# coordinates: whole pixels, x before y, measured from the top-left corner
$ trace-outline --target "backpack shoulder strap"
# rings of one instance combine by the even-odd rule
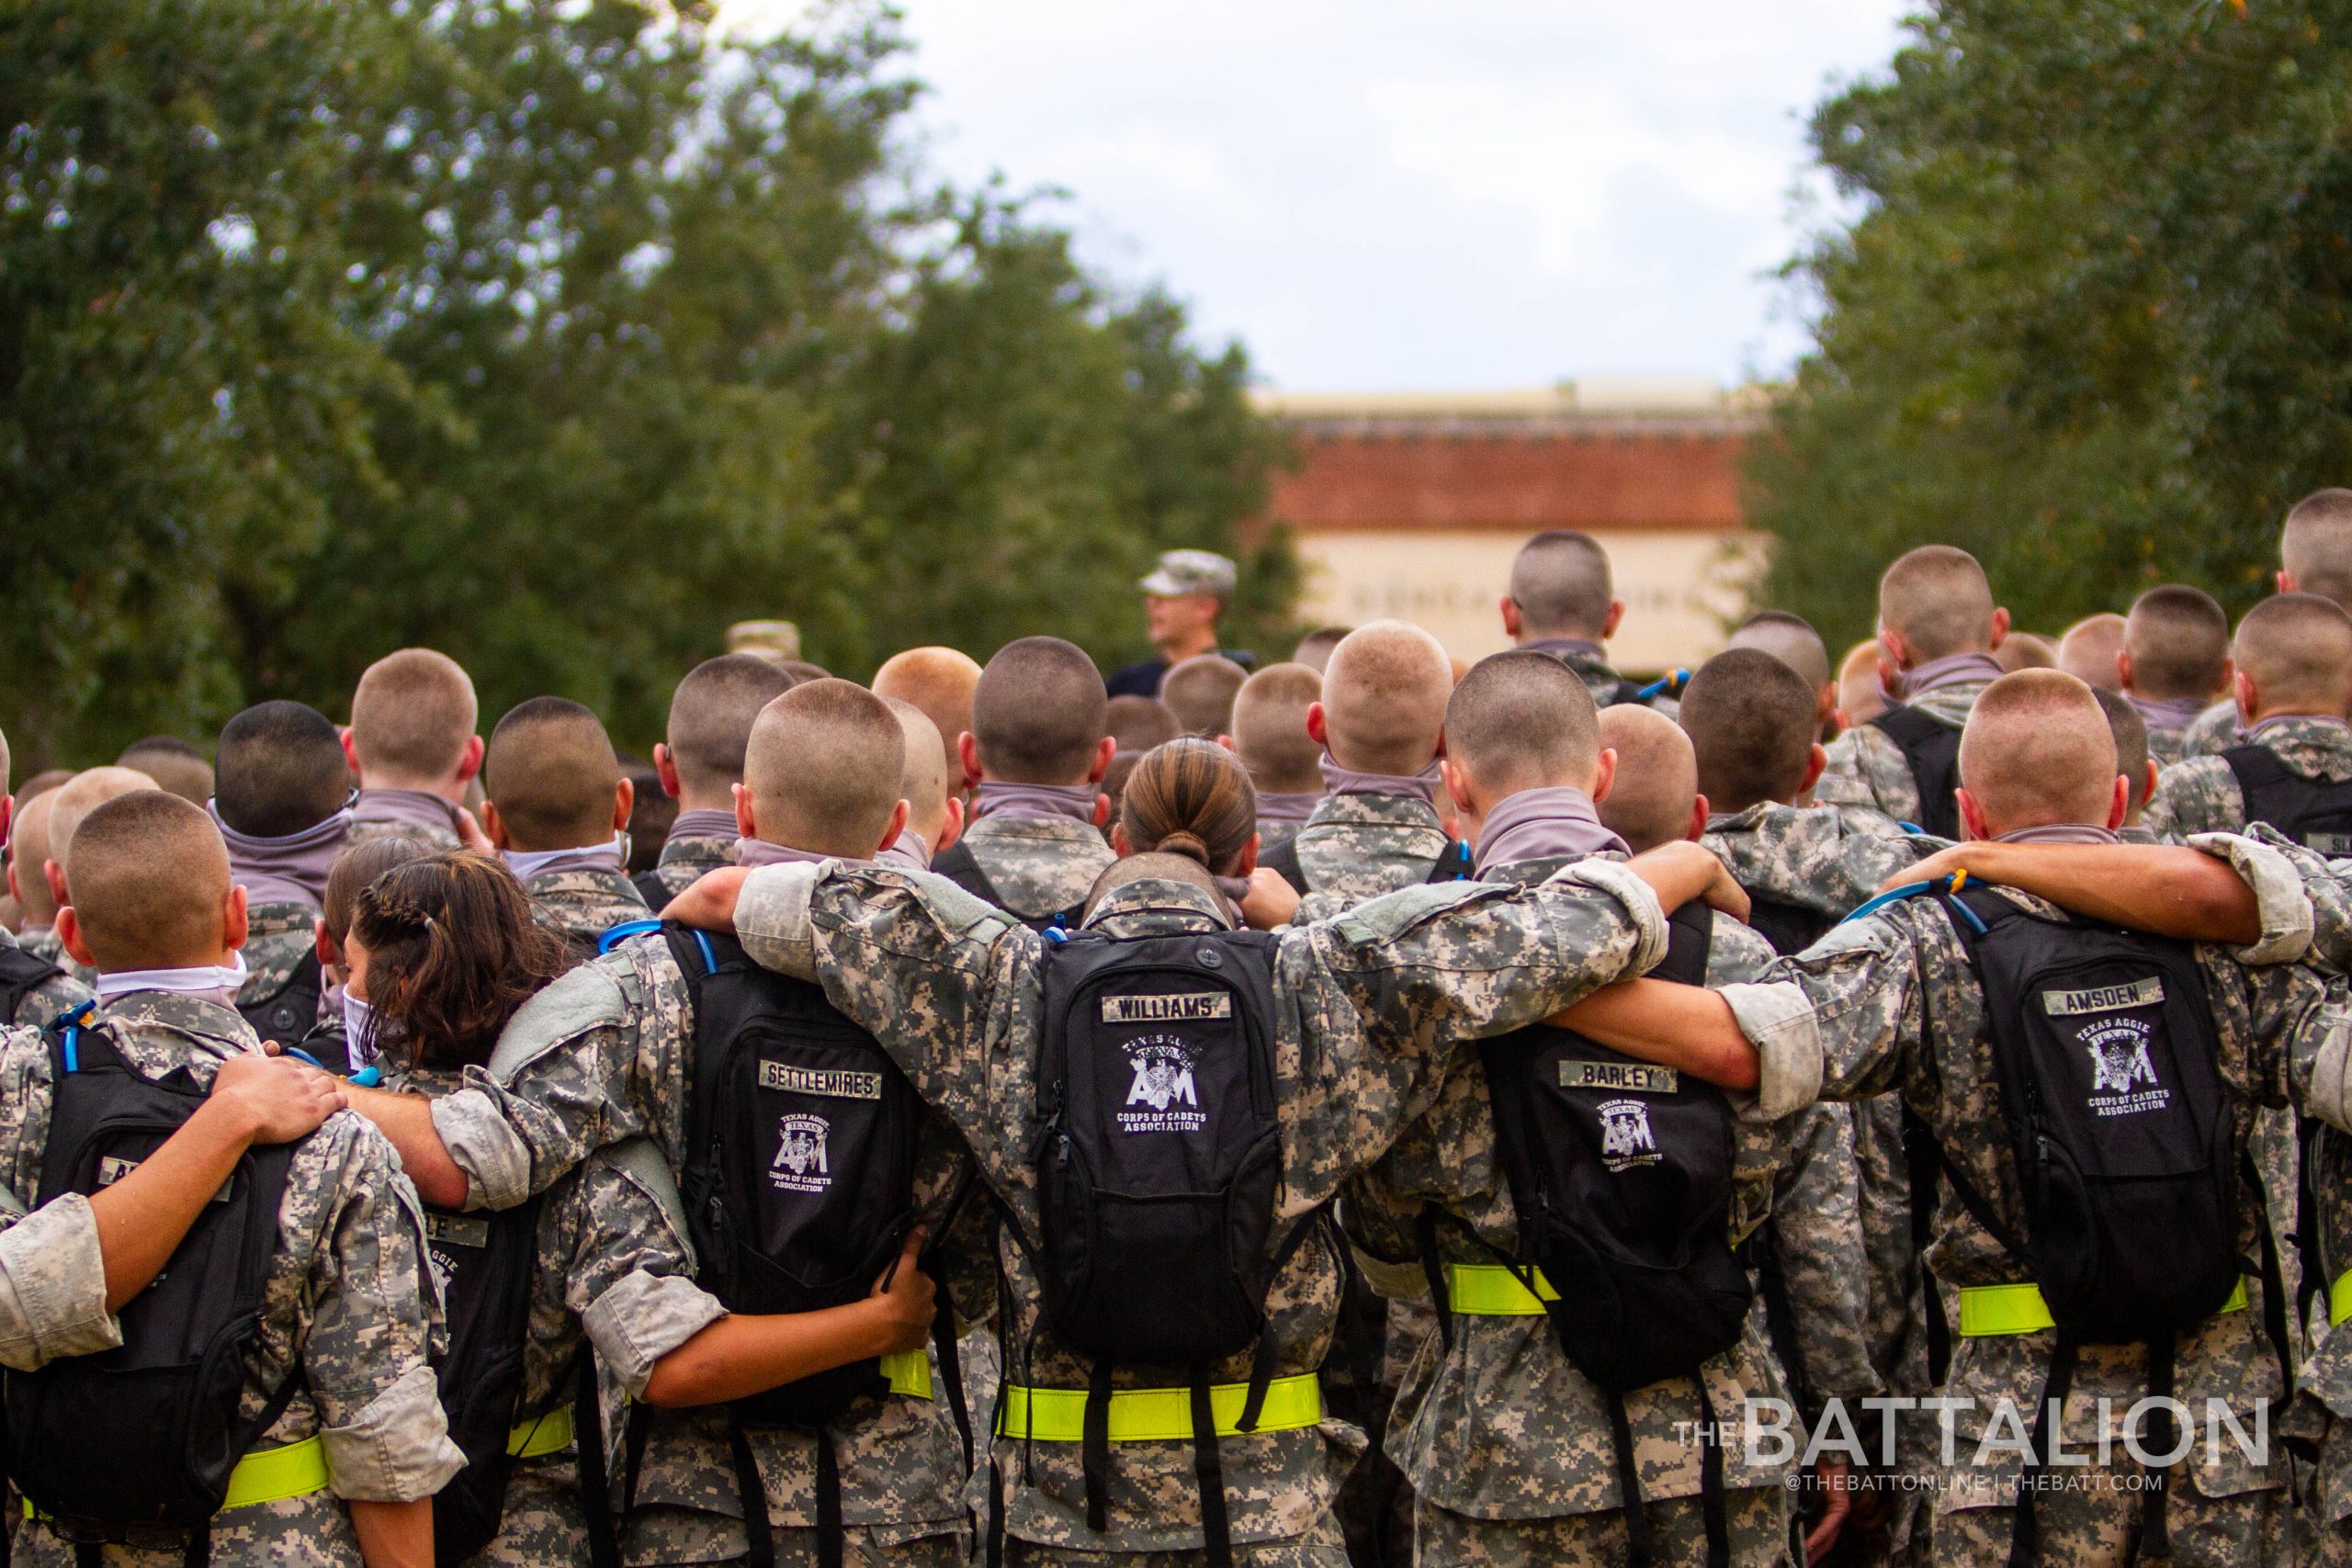
[[[1274,871],[1303,897],[1312,890],[1306,880],[1296,849],[1296,840],[1295,836],[1261,857],[1259,864]]]
[[[2301,782],[2271,750],[2259,744],[2247,744],[2231,748],[2220,753],[2233,776],[2240,794],[2242,815],[2246,822],[2265,822],[2284,829],[2292,820],[2291,802],[2276,799],[2277,792],[2292,787]]]
[[[63,973],[57,966],[19,947],[10,945],[0,948],[0,1021],[14,1022],[26,997],[42,983]]]
[[[673,897],[660,876],[658,867],[638,874],[628,880],[651,910],[658,914]]]
[[[1907,750],[1911,746],[1950,728],[1917,707],[1896,703],[1868,722]]]
[[[1712,949],[1715,911],[1702,899],[1694,899],[1677,908],[1668,918],[1668,953],[1651,972],[1652,976],[1692,986],[1702,986]]]

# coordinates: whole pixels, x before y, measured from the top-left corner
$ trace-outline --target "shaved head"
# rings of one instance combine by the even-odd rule
[[[2126,620],[2122,648],[2132,662],[2131,692],[2151,700],[2208,699],[2224,683],[2230,654],[2229,626],[2221,605],[2200,589],[2171,583],[2148,590],[2134,603]]]
[[[2109,723],[2093,691],[2083,682],[2056,670],[2032,670],[2008,674],[1991,683],[1978,698],[1964,727],[1959,758],[1960,782],[1984,816],[1985,826],[1994,836],[2030,827],[2075,823],[2106,828],[2120,767]]]
[[[767,705],[754,724],[747,751],[745,782],[760,839],[806,851],[856,860],[875,855],[899,800],[906,742],[899,719],[884,700],[850,682],[829,678],[799,684]]]
[[[1107,699],[1101,675],[1090,658],[1075,645],[1058,637],[1031,637],[1011,642],[990,658],[974,690],[972,728],[986,770],[997,781],[1075,786],[1087,782],[1107,728]]]
[[[1175,713],[1159,699],[1128,694],[1111,698],[1106,705],[1106,727],[1119,754],[1139,754],[1185,733]]]
[[[944,823],[949,795],[947,761],[938,728],[922,708],[904,699],[886,697],[881,699],[899,723],[905,750],[899,795],[909,804],[909,827],[928,842],[934,842]]]
[[[1214,875],[1201,860],[1177,853],[1151,852],[1130,855],[1114,861],[1102,872],[1087,894],[1086,908],[1090,912],[1104,898],[1120,888],[1142,880],[1162,880],[1184,883],[1216,897],[1220,894]]]
[[[929,717],[942,738],[951,787],[959,793],[967,786],[956,751],[959,736],[972,729],[974,692],[981,673],[980,664],[959,650],[943,646],[927,646],[905,650],[891,657],[876,671],[869,688],[877,695],[910,703]]]
[[[214,768],[198,748],[176,737],[157,735],[136,740],[119,756],[117,763],[144,773],[156,781],[156,786],[200,807],[214,795]]]
[[[1581,532],[1563,529],[1540,533],[1522,546],[1513,561],[1508,593],[1521,612],[1523,637],[1566,637],[1600,640],[1607,632],[1613,598],[1611,567],[1605,549],[1591,536]]]
[[[2330,488],[2312,493],[2290,510],[2282,527],[2281,563],[2299,591],[2329,598],[2340,605],[2352,604],[2352,489]]]
[[[232,886],[227,852],[218,829],[206,812],[177,796],[150,786],[95,806],[78,824],[71,843],[73,909],[81,938],[102,971],[187,966],[216,962],[224,945],[224,909]]]
[[[2107,719],[2117,755],[2118,769],[2128,783],[2127,822],[2136,821],[2149,795],[2149,754],[2146,726],[2143,716],[2120,693],[2094,685],[2092,690]]]
[[[2352,700],[2352,620],[2334,600],[2311,592],[2279,594],[2255,606],[2239,623],[2234,646],[2238,670],[2254,682],[2262,713],[2286,711],[2343,716]]]
[[[1730,649],[1753,649],[1770,655],[1790,667],[1816,692],[1833,681],[1827,650],[1819,634],[1808,621],[1792,613],[1766,609],[1753,614],[1732,635],[1725,646]]]
[[[2122,615],[2106,611],[2077,621],[2062,635],[2057,647],[2057,667],[2098,690],[2117,691],[2121,689],[2116,657],[2123,649],[2127,620]]]
[[[2012,631],[1994,652],[1994,657],[2006,673],[2029,669],[2053,669],[2057,667],[2056,646],[2049,639],[2035,634]]]
[[[353,699],[351,724],[352,744],[364,775],[376,787],[432,788],[452,781],[473,737],[479,715],[473,685],[466,671],[453,660],[435,650],[420,648],[399,650],[370,665],[360,679]]]
[[[1888,700],[1878,671],[1882,649],[1876,639],[1864,640],[1848,651],[1838,667],[1838,705],[1850,724],[1860,726],[1887,711]]]
[[[1290,661],[1311,669],[1319,676],[1326,671],[1332,652],[1352,628],[1341,626],[1326,626],[1312,630],[1299,639],[1293,651]]]
[[[1534,788],[1561,786],[1589,788],[1601,749],[1595,705],[1582,679],[1563,661],[1544,652],[1521,650],[1494,654],[1474,665],[1453,692],[1443,714],[1449,758],[1496,798]]]
[[[221,822],[232,830],[255,838],[281,838],[300,833],[326,820],[343,807],[350,793],[347,767],[335,727],[319,711],[297,701],[274,701],[254,705],[232,716],[222,728],[218,744],[214,803]]]
[[[727,796],[730,785],[743,781],[745,751],[754,721],[766,704],[791,688],[796,681],[776,661],[748,653],[733,653],[707,660],[694,668],[675,687],[668,714],[665,738],[670,760],[677,773],[682,797],[715,801]]]
[[[41,795],[57,789],[74,776],[74,770],[54,768],[42,771],[27,779],[16,793],[16,798],[21,807]]]
[[[1882,578],[1879,592],[1880,626],[1900,634],[1918,663],[1960,653],[1992,650],[1996,605],[1983,569],[1970,553],[1949,546],[1927,546],[1912,550],[1893,562]]]
[[[1231,733],[1233,705],[1250,672],[1238,664],[1217,654],[1204,654],[1179,661],[1164,674],[1159,698],[1174,715],[1187,735],[1209,739]]]
[[[1691,677],[1680,703],[1679,719],[1694,750],[1695,788],[1707,795],[1713,811],[1733,813],[1765,801],[1792,803],[1806,784],[1815,731],[1816,698],[1799,673],[1766,651],[1733,648],[1706,661]],[[1623,764],[1621,759],[1618,788],[1623,788]]]
[[[527,700],[507,712],[492,732],[482,774],[486,796],[506,833],[508,848],[523,852],[605,845],[612,839],[620,765],[603,722],[586,706],[560,697],[543,696]]]
[[[1235,701],[1231,729],[1238,753],[1260,793],[1308,794],[1321,790],[1320,750],[1306,730],[1306,710],[1321,697],[1322,681],[1317,671],[1304,663],[1280,663],[1268,666],[1249,677]]]
[[[1598,715],[1600,747],[1618,752],[1614,782],[1597,807],[1601,820],[1637,853],[1689,837],[1699,792],[1694,752],[1690,739],[1674,721],[1640,704],[1616,705]]]
[[[1405,622],[1382,619],[1356,630],[1340,643],[1326,671],[1321,694],[1329,754],[1341,767],[1366,773],[1409,776],[1428,766],[1435,754],[1453,682],[1451,663],[1442,647],[1427,631]]]
[[[70,869],[72,844],[80,825],[98,806],[128,794],[159,788],[149,775],[129,768],[111,766],[84,771],[56,791],[49,824],[51,847],[50,860]]]
[[[23,803],[14,818],[9,845],[9,861],[13,886],[26,924],[44,928],[53,923],[57,907],[44,872],[45,863],[57,858],[52,852],[51,819],[58,791],[50,789]]]

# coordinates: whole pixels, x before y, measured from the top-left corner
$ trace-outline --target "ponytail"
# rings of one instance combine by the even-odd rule
[[[1256,798],[1247,771],[1232,752],[1212,741],[1188,737],[1162,744],[1145,754],[1129,775],[1121,799],[1120,822],[1132,853],[1165,852],[1193,860],[1215,874],[1235,874],[1240,858],[1256,831]]]
[[[361,889],[353,904],[351,931],[368,951],[370,1022],[407,1067],[447,1068],[485,1064],[501,1031],[520,1005],[570,966],[570,951],[537,920],[527,896],[503,864],[466,852],[451,852],[394,866]]]

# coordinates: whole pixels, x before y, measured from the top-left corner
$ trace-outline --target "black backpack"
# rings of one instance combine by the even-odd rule
[[[0,945],[0,1022],[16,1023],[26,999],[34,988],[63,973],[59,967],[21,948],[12,945]],[[39,1020],[45,1026],[51,1020]]]
[[[2277,754],[2261,745],[2234,746],[2222,754],[2234,776],[2242,796],[2245,824],[2266,823],[2295,841],[2328,858],[2352,857],[2352,781],[2335,782],[2307,778],[2291,771]]]
[[[322,969],[315,948],[302,956],[280,989],[260,1001],[238,1004],[237,1009],[265,1043],[283,1046],[300,1045],[315,1026],[323,988]]]
[[[1604,1394],[1615,1442],[1616,1468],[1635,1561],[1647,1561],[1650,1549],[1623,1394],[1669,1377],[1688,1374],[1738,1342],[1755,1289],[1728,1236],[1733,1191],[1732,1109],[1721,1090],[1694,1077],[1634,1060],[1566,1029],[1540,1025],[1482,1042],[1480,1053],[1491,1099],[1498,1159],[1508,1179],[1520,1231],[1520,1257],[1502,1258],[1532,1290],[1538,1268],[1559,1293],[1545,1308],[1563,1352]],[[1692,986],[1703,984],[1713,937],[1713,910],[1694,900],[1670,918],[1668,950],[1651,976]],[[1710,1444],[1702,1465],[1711,1557],[1725,1556],[1721,1450]],[[1449,1349],[1453,1326],[1433,1207],[1424,1211],[1421,1247]],[[1702,1382],[1702,1419],[1714,1422]]]
[[[446,1353],[436,1371],[438,1392],[452,1441],[463,1451],[468,1464],[435,1496],[433,1514],[436,1562],[459,1562],[488,1545],[499,1533],[509,1472],[508,1443],[523,1390],[524,1362],[540,1198],[535,1197],[516,1207],[494,1213],[458,1213],[425,1209],[426,1261],[440,1282],[448,1337]],[[578,1436],[583,1448],[594,1438],[585,1431]]]
[[[1081,922],[1085,909],[1084,901],[1035,917],[1019,915],[1011,910],[963,838],[934,858],[929,869],[1036,931],[1051,929],[1073,929]]]
[[[251,1421],[238,1417],[248,1352],[257,1337],[294,1145],[252,1147],[175,1250],[168,1266],[119,1312],[122,1345],[105,1352],[60,1359],[34,1372],[7,1371],[4,1388],[9,1479],[71,1541],[89,1542],[182,1534],[191,1561],[201,1561],[235,1466],[283,1411],[300,1380],[295,1369]],[[88,1010],[78,1010],[46,1035],[55,1081],[38,1200],[43,1205],[68,1192],[96,1193],[154,1152],[202,1105],[206,1095],[184,1065],[151,1080],[124,1060],[103,1028],[84,1028]]]
[[[1916,1119],[1908,1137],[1916,1205],[1930,1204],[1939,1170],[1971,1213],[2030,1274],[2055,1325],[2056,1347],[2044,1392],[2034,1400],[2027,1487],[2020,1490],[2012,1562],[2031,1562],[2036,1541],[2030,1483],[2046,1460],[2041,1417],[2049,1400],[2064,1402],[2082,1343],[2147,1343],[2151,1397],[2172,1397],[2175,1340],[2222,1308],[2246,1271],[2236,1247],[2238,1180],[2251,1172],[2236,1143],[2233,1100],[2217,1063],[2219,1043],[2203,975],[2190,945],[2088,921],[2045,919],[1989,891],[1970,889],[1940,896],[1984,991],[1995,1072],[2021,1204],[2022,1230],[2011,1228],[1949,1163]],[[2153,1469],[2143,1499],[2143,1553],[2162,1556],[2165,1539],[2164,1471]],[[2265,1224],[2263,1276],[2276,1337],[2281,1294]],[[2149,1445],[2170,1452],[2170,1417],[2159,1411]]]
[[[1086,1409],[1084,1466],[1089,1529],[1105,1529],[1113,1371],[1119,1367],[1169,1368],[1192,1388],[1194,1412],[1206,1412],[1211,1367],[1261,1343],[1267,1290],[1324,1213],[1307,1215],[1276,1244],[1273,1223],[1283,1168],[1272,1054],[1273,935],[1230,931],[1116,939],[1084,931],[1049,939],[1045,963],[1045,1014],[1036,1067],[1041,1231],[1035,1247],[1046,1317],[1057,1337],[1093,1363]],[[1193,1431],[1204,1531],[1213,1562],[1231,1560],[1216,1430]],[[1258,1357],[1238,1427],[1254,1430],[1271,1374],[1271,1357]]]
[[[732,1312],[763,1314],[815,1311],[864,1299],[897,1255],[915,1218],[914,1179],[922,1107],[911,1086],[873,1038],[831,1006],[820,987],[756,966],[733,938],[665,923],[660,928],[695,997],[695,1032],[681,1188],[700,1284]],[[818,1447],[817,1514],[820,1557],[838,1562],[842,1528],[837,1471],[827,1425],[862,1397],[883,1397],[890,1387],[878,1360],[868,1358],[733,1402],[729,1430],[754,1565],[774,1562],[762,1484],[744,1430],[750,1427],[787,1427],[814,1432]],[[951,1362],[943,1363],[960,1427],[964,1422]],[[953,1340],[943,1312],[939,1337]]]
[[[1749,890],[1750,913],[1747,923],[1770,944],[1776,953],[1785,957],[1804,951],[1838,923],[1837,918],[1792,903],[1762,897]]]
[[[660,874],[660,867],[656,866],[630,876],[629,880],[654,916],[658,916],[675,895],[667,886]]]
[[[1452,839],[1437,857],[1424,883],[1436,884],[1472,878],[1473,852],[1467,841]],[[1273,870],[1303,897],[1313,891],[1303,873],[1295,837],[1260,857],[1259,865]]]
[[[1869,722],[1895,743],[1903,754],[1920,796],[1919,820],[1914,825],[1931,836],[1956,840],[1962,837],[1954,793],[1957,784],[1961,730],[1916,707],[1897,704]]]

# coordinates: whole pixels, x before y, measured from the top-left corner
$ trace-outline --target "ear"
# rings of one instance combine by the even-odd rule
[[[759,837],[753,813],[752,798],[748,787],[739,783],[730,785],[740,836],[749,839]]]
[[[322,966],[330,968],[340,964],[342,961],[341,952],[323,919],[314,920],[314,933],[313,951]]]
[[[2128,652],[2119,649],[2115,657],[2115,661],[2120,691],[2128,694],[2133,689],[2133,664]]]
[[[339,727],[339,740],[345,761],[347,771],[356,775],[362,772],[361,764],[357,756],[352,728],[348,726]]]
[[[1498,598],[1498,607],[1501,620],[1506,635],[1515,641],[1522,636],[1523,618],[1520,608],[1512,598],[1506,594]]]
[[[1685,837],[1691,841],[1698,841],[1703,837],[1710,815],[1709,801],[1702,792],[1695,796],[1692,815]]]
[[[1876,660],[1882,685],[1891,694],[1900,690],[1900,673],[1908,660],[1909,648],[1902,634],[1891,627],[1882,626],[1878,634],[1880,652]]]
[[[1114,738],[1106,735],[1100,739],[1085,782],[1091,784],[1101,784],[1112,761],[1116,753],[1116,742]]]
[[[5,844],[7,839],[9,827],[13,819],[13,795],[0,795],[0,844]]]
[[[2234,679],[2237,669],[2233,655],[2225,655],[2220,694],[2234,693]]]
[[[1447,794],[1458,808],[1465,812],[1475,810],[1471,779],[1465,769],[1456,761],[1451,758],[1444,758],[1440,761],[1441,776]]]
[[[1329,750],[1327,710],[1319,701],[1310,702],[1306,717],[1306,729],[1308,737],[1319,746]]]
[[[1098,792],[1095,797],[1092,823],[1099,830],[1109,826],[1112,817],[1112,805],[1109,795]]]
[[[1810,747],[1804,782],[1797,793],[1801,795],[1814,788],[1826,770],[1826,748],[1817,742]]]
[[[962,836],[965,816],[965,804],[959,795],[950,795],[945,803],[938,840],[932,848],[934,854],[944,852],[954,845]]]
[[[1965,787],[1955,789],[1954,795],[1959,816],[1968,839],[1972,840],[1988,840],[1996,837],[1990,830],[1985,818],[1975,799]]]
[[[1250,876],[1257,867],[1259,852],[1262,840],[1262,834],[1254,832],[1237,858],[1234,874],[1246,879]]]
[[[2142,794],[2143,805],[2153,798],[2159,785],[2161,771],[2158,763],[2152,759],[2143,764],[2144,777]]]
[[[45,880],[50,889],[52,903],[62,909],[69,901],[65,877],[62,865],[54,858],[44,861],[42,869]]]
[[[1613,637],[1621,623],[1626,607],[1623,600],[1613,600],[1604,618],[1600,638],[1604,641]]]
[[[628,829],[635,802],[635,787],[632,781],[625,777],[616,782],[615,792],[615,808],[612,825],[616,832],[625,832]]]
[[[2294,592],[2299,591],[2297,581],[2292,573],[2281,568],[2274,576],[2278,592],[2282,594]]]
[[[55,926],[63,950],[84,967],[95,969],[97,964],[87,945],[79,925],[77,914],[70,905],[61,905],[56,917]]]
[[[1109,840],[1115,855],[1120,858],[1126,858],[1134,853],[1132,843],[1122,822],[1114,821],[1109,827]]]
[[[1238,756],[1238,744],[1232,735],[1220,733],[1214,739],[1219,747]]]
[[[1838,707],[1838,688],[1836,681],[1832,681],[1822,687],[1816,695],[1816,734],[1827,730],[1831,725],[1837,724],[1842,728],[1842,717]]]
[[[485,743],[481,736],[469,736],[458,762],[454,782],[462,784],[473,779],[480,771],[485,752]]]
[[[2114,780],[2105,826],[2110,832],[2123,827],[2128,816],[2131,786],[2129,778],[2120,773]]]
[[[2235,702],[2243,723],[2251,724],[2256,713],[2259,711],[2260,696],[2258,686],[2252,676],[2243,669],[2233,669]]]
[[[976,736],[967,730],[959,734],[957,740],[957,757],[968,784],[976,784],[981,780],[984,771],[979,746]]]
[[[9,897],[22,906],[22,894],[18,877],[18,859],[12,852],[8,856],[5,871],[6,884]]]
[[[2005,608],[1996,606],[1992,614],[1991,626],[1990,648],[1997,649],[2007,638],[2011,624],[2010,613]]]
[[[909,802],[902,798],[897,802],[886,829],[875,851],[876,855],[893,845],[905,830],[910,813]]]
[[[509,834],[502,817],[494,802],[485,799],[480,815],[483,831],[494,849],[503,852],[509,847]]]
[[[1613,748],[1605,748],[1600,752],[1593,777],[1593,786],[1588,793],[1596,804],[1605,800],[1613,785],[1619,756]]]
[[[675,762],[674,754],[664,743],[657,742],[653,749],[653,762],[664,795],[671,798],[678,798],[682,786]]]
[[[232,884],[223,909],[222,944],[225,950],[233,951],[245,945],[249,933],[247,890],[243,886]]]

